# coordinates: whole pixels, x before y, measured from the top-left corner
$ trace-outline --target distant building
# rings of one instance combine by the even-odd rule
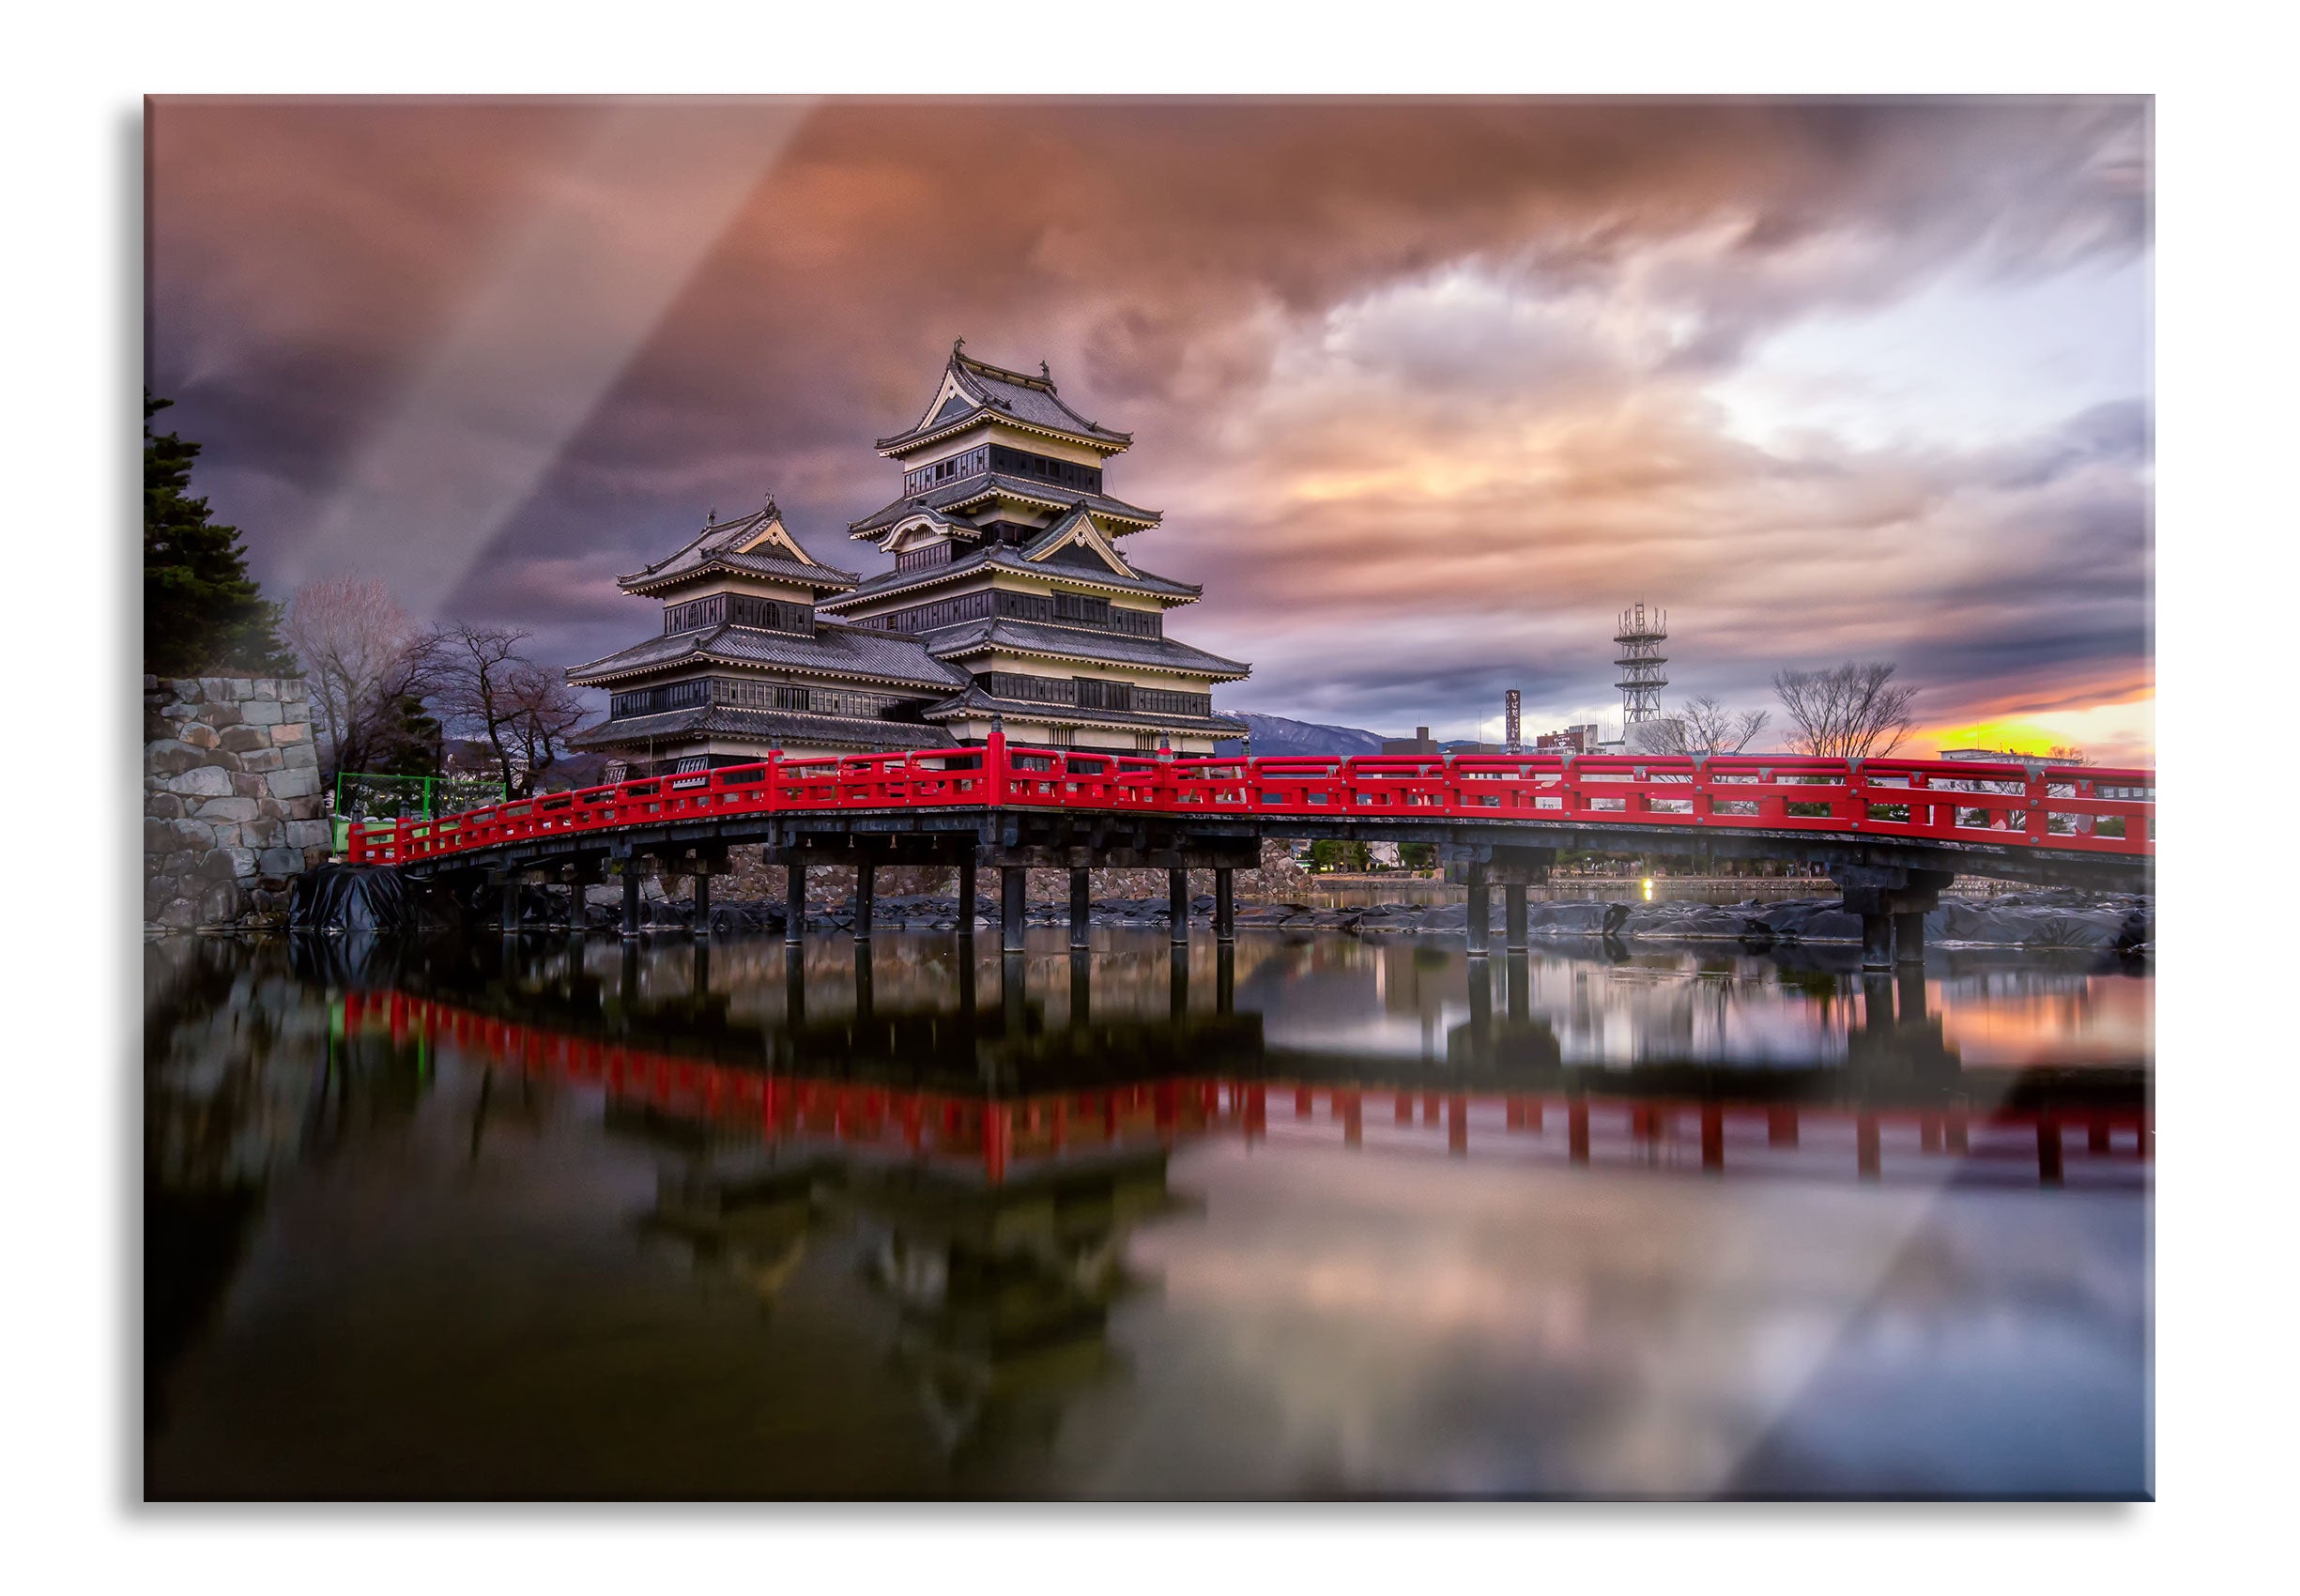
[[[1544,754],[1580,754],[1595,752],[1598,746],[1599,729],[1597,724],[1570,725],[1561,730],[1541,734],[1535,739],[1533,752]]]
[[[997,723],[1017,743],[1098,749],[1204,755],[1246,727],[1212,712],[1211,684],[1246,678],[1251,668],[1167,637],[1163,612],[1196,601],[1202,590],[1135,566],[1117,545],[1161,519],[1105,493],[1103,464],[1132,442],[1069,408],[1044,370],[1035,377],[968,358],[956,345],[917,423],[876,445],[902,468],[902,498],[851,526],[850,535],[893,552],[896,568],[867,580],[815,560],[789,531],[772,499],[756,514],[711,523],[671,555],[618,582],[627,593],[664,601],[662,636],[568,671],[570,682],[610,692],[610,714],[570,744],[610,756],[635,774],[663,774],[762,760],[775,748],[794,756],[978,744]]]
[[[1384,755],[1437,755],[1442,752],[1439,744],[1433,740],[1428,726],[1417,727],[1414,738],[1387,740],[1383,742],[1381,750]]]

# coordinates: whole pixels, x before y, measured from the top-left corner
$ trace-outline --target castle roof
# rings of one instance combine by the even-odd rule
[[[791,582],[827,592],[851,589],[860,579],[859,574],[836,570],[813,560],[782,525],[778,509],[771,498],[759,512],[728,521],[712,521],[677,551],[634,574],[619,578],[618,585],[633,593],[649,593],[674,587],[717,569]]]
[[[689,664],[723,663],[858,679],[897,685],[947,689],[961,674],[939,663],[917,638],[822,618],[811,637],[725,623],[652,638],[617,653],[568,669],[567,678],[577,685],[601,686]]]
[[[1025,430],[1055,435],[1112,454],[1131,446],[1131,435],[1098,425],[1064,403],[1043,363],[1036,377],[964,356],[962,339],[956,341],[930,408],[912,428],[876,442],[881,453],[897,457],[988,418]]]
[[[875,543],[898,522],[922,513],[934,513],[939,521],[951,522],[955,517],[941,513],[965,510],[995,498],[1058,511],[1083,509],[1103,519],[1135,524],[1130,529],[1158,525],[1163,513],[1143,509],[1097,492],[993,471],[977,473],[895,501],[849,526],[851,537]]]
[[[988,570],[1057,580],[1068,586],[1152,596],[1179,604],[1194,601],[1202,592],[1201,587],[1167,578],[1134,566],[1123,574],[1097,560],[1091,562],[1032,558],[1032,550],[1044,548],[1061,530],[1060,525],[1048,529],[1048,534],[1020,548],[1002,544],[987,545],[954,558],[949,563],[922,571],[889,571],[877,574],[849,592],[822,602],[823,610],[848,610],[858,603],[914,590],[922,591],[956,578]]]
[[[1026,722],[1189,732],[1214,736],[1239,736],[1248,729],[1244,722],[1219,715],[1198,716],[1108,710],[998,698],[975,682],[959,693],[921,712],[928,721],[936,722],[968,716],[1001,715]]]
[[[650,743],[719,734],[759,741],[779,741],[809,747],[851,747],[858,751],[954,746],[955,741],[948,731],[938,726],[709,704],[692,709],[600,722],[571,736],[568,746],[585,751],[641,747]]]
[[[1226,659],[1166,637],[1148,637],[1000,617],[962,623],[924,635],[925,645],[937,660],[956,660],[974,653],[999,652],[1093,663],[1113,663],[1221,680],[1240,680],[1250,674],[1250,665]]]

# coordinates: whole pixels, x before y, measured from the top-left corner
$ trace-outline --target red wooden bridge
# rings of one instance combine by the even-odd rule
[[[1082,938],[1088,867],[1168,867],[1181,911],[1187,868],[1216,870],[1218,935],[1229,936],[1230,871],[1256,865],[1264,836],[1434,842],[1471,888],[1471,948],[1483,951],[1488,887],[1506,888],[1512,946],[1523,945],[1524,893],[1560,850],[1769,858],[1824,866],[1872,931],[1869,952],[1890,959],[1895,917],[1904,945],[1956,873],[2126,890],[2146,888],[2154,852],[2154,773],[2046,763],[1819,759],[1783,755],[1649,756],[1497,755],[1179,759],[1014,745],[995,731],[982,748],[770,760],[530,797],[427,820],[360,823],[350,827],[349,860],[429,873],[479,871],[500,882],[597,880],[609,866],[624,875],[627,933],[636,934],[638,859],[698,878],[701,896],[731,844],[759,843],[790,870],[795,896],[810,861],[861,866],[858,935],[867,935],[869,876],[876,864],[945,864],[959,869],[961,900],[971,902],[977,862],[1003,868],[1009,931],[1019,933],[1024,868],[1070,868],[1074,925]]]

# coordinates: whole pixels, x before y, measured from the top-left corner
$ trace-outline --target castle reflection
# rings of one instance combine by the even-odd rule
[[[2131,979],[2098,968],[1936,964],[1876,980],[1817,961],[1611,947],[1479,960],[1428,943],[1253,938],[1233,949],[1115,935],[1075,956],[1054,935],[1017,957],[946,936],[812,944],[488,940],[472,946],[307,941],[250,950],[176,945],[147,954],[147,1423],[166,1432],[178,1389],[196,1404],[161,1454],[171,1490],[215,1478],[278,1492],[282,1457],[322,1457],[354,1494],[425,1493],[422,1463],[376,1452],[402,1407],[465,1439],[461,1475],[483,1490],[712,1494],[716,1477],[621,1476],[621,1453],[558,1454],[424,1392],[498,1392],[502,1365],[470,1315],[505,1314],[496,1345],[521,1345],[544,1322],[621,1372],[607,1386],[650,1407],[697,1383],[683,1418],[615,1420],[636,1434],[708,1427],[713,1371],[773,1388],[779,1450],[761,1455],[733,1438],[694,1453],[801,1495],[1044,1490],[1069,1417],[1157,1411],[1134,1369],[1152,1350],[1172,1370],[1182,1321],[1158,1306],[1170,1260],[1190,1259],[1192,1313],[1256,1289],[1267,1261],[1233,1277],[1228,1260],[1301,1243],[1305,1300],[1343,1287],[1316,1215],[1352,1189],[1396,1192],[1424,1159],[1495,1194],[1540,1190],[1591,1213],[1637,1212],[1674,1188],[1679,1230],[1770,1210],[1776,1192],[1988,1187],[2093,1222],[2058,1193],[2145,1193],[2151,1127],[2147,1060],[2116,1051]],[[661,1303],[636,1321],[652,1279],[599,1252],[631,1234],[681,1281],[747,1310],[753,1341],[681,1353],[716,1323],[702,1310]],[[235,1398],[283,1380],[256,1326],[297,1336],[316,1312],[346,1351],[280,1402],[251,1410]],[[470,1367],[396,1376],[393,1313],[473,1346]],[[216,1336],[232,1281],[251,1273],[295,1311]],[[874,1448],[888,1400],[931,1446],[939,1473]],[[2034,1056],[1977,1062],[1964,1038],[2027,1026]],[[1258,1179],[1302,1189],[1271,1229],[1247,1222]],[[1225,1227],[1198,1240],[1203,1191],[1230,1181]],[[849,1474],[806,1474],[810,1422]],[[262,1431],[340,1400],[344,1420]],[[2062,1058],[2031,1005],[2078,1043]],[[525,1422],[555,1409],[536,1374]],[[1480,1281],[1482,1255],[1434,1252]],[[204,1342],[217,1343],[192,1377],[175,1371]],[[336,1457],[338,1429],[368,1451]]]

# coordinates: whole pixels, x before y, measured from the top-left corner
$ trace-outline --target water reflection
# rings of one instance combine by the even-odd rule
[[[1819,960],[1598,946],[1475,961],[1443,944],[1250,937],[1231,949],[1105,931],[1081,955],[1055,930],[1011,956],[956,938],[701,944],[528,939],[473,946],[153,944],[149,967],[147,1191],[151,1192],[150,1479],[153,1495],[539,1496],[1955,1493],[2131,1494],[2146,1489],[2147,981],[2081,961],[1953,958],[1878,981]]]

